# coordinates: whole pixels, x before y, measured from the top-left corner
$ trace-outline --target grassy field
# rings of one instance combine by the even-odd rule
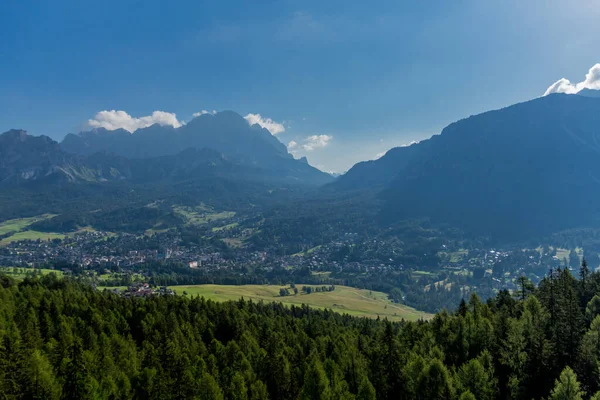
[[[461,261],[468,257],[468,251],[463,249],[453,252],[442,251],[438,252],[438,255],[449,262],[454,263],[456,263]]]
[[[562,260],[566,258],[568,262],[569,261],[570,251],[569,249],[557,248],[556,251],[556,255],[558,259],[562,261]],[[580,262],[583,258],[583,249],[578,247],[575,250],[580,259]]]
[[[244,247],[244,243],[241,239],[233,238],[224,238],[226,239],[221,239],[229,246],[235,248],[239,248]]]
[[[42,240],[63,239],[68,234],[60,233],[50,233],[29,230],[21,232],[15,233],[15,234],[1,240],[0,245],[4,245],[8,244],[12,242],[23,240],[36,240],[40,239]]]
[[[224,230],[232,229],[238,226],[238,223],[232,223],[227,225],[219,227],[213,227],[211,231],[216,232]]]
[[[312,253],[321,248],[321,245],[319,245],[304,251],[306,252],[299,252],[291,255],[292,257],[299,256],[306,256]]]
[[[63,272],[55,270],[39,268],[32,268],[10,267],[0,267],[0,273],[8,275],[16,279],[24,279],[28,273],[40,273],[44,275],[51,273],[55,273],[59,277],[63,277]]]
[[[288,306],[305,304],[318,309],[330,309],[340,313],[346,313],[354,316],[374,318],[379,317],[391,320],[416,320],[421,318],[428,319],[431,315],[414,309],[404,305],[392,303],[384,293],[341,286],[336,286],[333,292],[323,292],[281,297],[278,291],[284,286],[272,285],[246,285],[238,286],[216,285],[181,285],[172,287],[180,296],[185,291],[189,297],[197,295],[217,301],[239,300],[241,297],[255,301],[280,302]],[[298,289],[302,288],[303,284],[297,284]]]
[[[14,219],[0,222],[0,235],[6,234],[10,232],[18,232],[24,229],[28,226],[36,222],[54,217],[56,215],[50,214],[43,214],[45,215],[34,216],[36,217],[22,218]]]
[[[105,286],[96,286],[96,290],[100,291],[109,290],[117,289],[121,291],[125,291],[127,288],[127,286],[115,286],[111,287]]]
[[[16,241],[27,240],[45,240],[62,239],[66,236],[72,236],[78,233],[85,232],[91,232],[95,231],[92,227],[88,226],[80,228],[78,231],[69,233],[53,233],[41,232],[29,229],[27,227],[36,222],[54,217],[54,214],[46,214],[33,217],[14,219],[0,222],[0,235],[4,235],[13,232],[14,233],[0,241],[0,245],[5,245]]]
[[[411,271],[412,274],[418,276],[428,276],[433,275],[433,273],[428,271],[414,270],[416,271]]]
[[[97,276],[99,280],[98,284],[102,285],[108,281],[110,280],[121,279],[125,278],[129,274],[113,272],[113,273],[100,274],[98,275]],[[135,273],[130,275],[132,282],[142,282],[145,280],[144,275],[143,275],[139,273]]]
[[[169,229],[158,229],[153,228],[146,230],[144,233],[145,236],[152,236],[156,234],[164,233],[169,231]]]
[[[186,224],[191,225],[200,225],[234,217],[236,213],[231,211],[215,212],[204,206],[192,207],[178,206],[174,206],[173,211],[182,216],[186,220]]]
[[[27,230],[16,233],[10,236],[0,240],[0,246],[9,244],[13,242],[25,240],[37,240],[39,239],[45,241],[49,240],[58,239],[62,240],[66,237],[72,237],[78,234],[86,232],[95,232],[95,229],[89,226],[81,228],[74,232],[64,233],[41,232],[32,230]],[[106,232],[106,236],[114,236],[115,234],[111,232]]]

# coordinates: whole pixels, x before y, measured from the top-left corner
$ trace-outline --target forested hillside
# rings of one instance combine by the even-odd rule
[[[474,295],[454,312],[442,312],[429,322],[401,323],[357,318],[301,307],[286,308],[276,304],[258,304],[246,301],[217,303],[200,298],[169,296],[133,300],[98,291],[69,280],[60,280],[53,275],[40,278],[27,278],[18,284],[5,276],[0,279],[0,393],[3,398],[66,399],[120,399],[129,398],[176,399],[476,399],[533,398],[574,399],[588,398],[599,390],[600,322],[600,274],[590,273],[584,265],[577,281],[568,270],[555,270],[536,288],[522,278],[520,291],[512,295],[504,290],[484,304]]]

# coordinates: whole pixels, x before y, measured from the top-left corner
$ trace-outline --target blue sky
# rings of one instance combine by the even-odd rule
[[[600,10],[596,1],[495,1],[440,0],[422,1],[218,1],[154,1],[21,0],[1,2],[0,14],[0,132],[17,127],[60,140],[68,132],[78,131],[101,110],[122,110],[137,119],[158,110],[176,114],[177,121],[190,121],[194,112],[232,109],[243,115],[257,114],[283,125],[286,131],[276,134],[283,143],[295,142],[294,151],[325,171],[343,171],[359,160],[371,159],[387,149],[437,134],[447,123],[490,109],[497,108],[542,95],[548,86],[562,77],[581,82],[590,67],[599,62]]]

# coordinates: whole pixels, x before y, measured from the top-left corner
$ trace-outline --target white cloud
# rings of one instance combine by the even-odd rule
[[[289,142],[287,146],[289,150],[290,149],[293,149],[297,147],[297,142],[296,142],[292,140],[292,141]]]
[[[375,160],[376,160],[384,156],[387,152],[388,151],[384,151],[379,153],[375,156]]]
[[[333,136],[327,135],[313,135],[306,138],[303,143],[300,147],[303,150],[308,151],[312,151],[316,149],[320,149],[325,147],[333,140]]]
[[[573,83],[564,77],[554,83],[545,91],[544,96],[554,93],[562,93],[573,94],[585,89],[596,89],[600,90],[600,62],[591,67],[586,75],[586,79],[583,82]]]
[[[138,118],[133,117],[124,111],[118,110],[105,110],[97,113],[94,118],[87,121],[87,126],[94,128],[104,128],[108,130],[115,130],[121,128],[133,133],[137,129],[148,127],[154,124],[158,124],[162,126],[172,126],[176,128],[181,126],[186,122],[178,120],[175,113],[170,113],[162,111],[155,111],[149,116],[145,116]]]
[[[251,126],[257,124],[263,128],[265,128],[271,132],[271,134],[276,135],[285,131],[285,128],[283,124],[274,121],[270,118],[264,118],[259,114],[254,114],[250,113],[244,117],[248,122]]]
[[[216,114],[216,110],[209,111],[205,110],[200,110],[202,111],[198,112],[192,114],[194,118],[198,117],[205,114],[212,114],[212,115]]]
[[[420,141],[413,140],[412,142],[411,140],[411,142],[400,145],[399,147],[409,147],[420,142]]]

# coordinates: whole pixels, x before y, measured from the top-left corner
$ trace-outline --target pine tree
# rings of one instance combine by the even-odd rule
[[[22,367],[25,353],[22,347],[18,330],[5,333],[0,344],[0,393],[6,398],[16,397],[20,394],[21,388],[20,383],[22,380]]]
[[[65,381],[63,388],[63,399],[71,400],[75,400],[87,398],[89,390],[88,383],[88,371],[83,356],[83,347],[78,339],[71,347],[69,353],[69,360],[67,367]]]
[[[584,334],[578,354],[578,366],[577,370],[582,383],[585,389],[589,392],[593,392],[600,389],[598,372],[600,371],[600,365],[599,361],[600,353],[600,316],[596,316],[592,322],[588,331]]]
[[[585,258],[583,258],[579,272],[579,275],[581,283],[583,293],[586,293],[589,274],[590,274],[590,271],[588,267],[587,262]]]
[[[524,397],[529,398],[540,398],[548,393],[552,386],[552,382],[548,380],[549,370],[549,359],[551,352],[550,343],[546,337],[546,331],[548,327],[548,317],[547,312],[535,296],[530,296],[523,305],[524,312],[519,320],[523,327],[523,334],[525,342],[525,346],[524,351],[527,355],[524,372],[525,384],[525,390]]]
[[[502,341],[500,352],[500,363],[506,370],[506,375],[508,379],[507,386],[510,393],[513,398],[520,398],[525,385],[525,374],[524,374],[528,356],[525,351],[526,345],[523,329],[523,324],[518,320],[510,318],[509,322],[506,339]]]
[[[442,400],[454,398],[454,389],[452,380],[446,368],[441,361],[437,359],[433,359],[422,373],[418,393],[419,397],[426,399],[438,399]]]
[[[250,388],[251,395],[250,396],[250,400],[267,400],[269,399],[267,387],[262,381],[258,380],[252,384]]]
[[[550,400],[583,400],[583,393],[580,389],[580,385],[574,372],[570,367],[566,367],[560,375],[559,379],[557,379],[555,383],[555,387],[552,392],[550,396]]]
[[[27,383],[25,387],[25,394],[28,398],[44,400],[58,399],[60,395],[60,386],[54,375],[52,367],[46,357],[37,349],[31,352],[25,363],[24,371]]]
[[[458,372],[458,382],[462,390],[470,392],[479,400],[494,399],[496,394],[493,379],[493,375],[491,376],[477,359],[473,359],[462,365]]]
[[[223,393],[217,382],[213,377],[213,376],[207,373],[204,373],[201,378],[199,383],[199,387],[200,399],[205,400],[223,400]]]
[[[576,291],[576,282],[570,272],[566,270],[561,273],[560,280],[561,282],[560,287],[562,302],[556,326],[558,330],[558,345],[559,355],[562,359],[562,365],[573,365],[576,357],[576,352],[571,350],[579,347],[579,343],[583,329],[583,316],[579,305],[580,303]]]
[[[600,295],[596,295],[587,303],[586,307],[586,311],[585,313],[587,321],[591,321],[598,315],[600,315]]]
[[[533,284],[526,276],[522,275],[518,278],[519,292],[521,301],[525,301],[527,295],[533,292],[535,288]]]
[[[468,392],[464,392],[460,395],[459,400],[478,400],[471,392],[467,391]]]
[[[376,394],[375,389],[368,379],[368,378],[364,377],[359,386],[358,392],[356,398],[356,400],[376,400]]]
[[[248,400],[248,395],[246,386],[245,381],[242,375],[238,372],[236,372],[231,380],[231,383],[228,392],[228,399],[235,400]]]
[[[579,256],[575,250],[576,249],[572,249],[569,254],[569,266],[575,269],[579,267],[580,265],[580,261]]]
[[[304,400],[330,400],[332,396],[328,378],[319,360],[314,355],[310,366],[307,371],[304,379],[304,383],[301,394],[301,398]]]

